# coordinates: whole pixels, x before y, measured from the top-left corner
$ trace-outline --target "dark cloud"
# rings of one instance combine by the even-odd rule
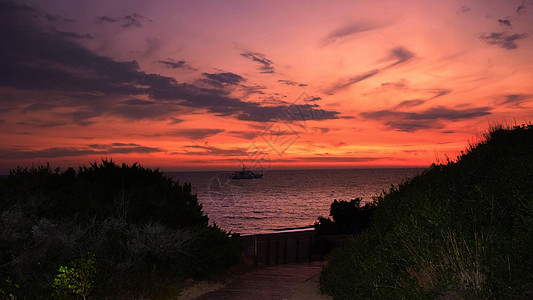
[[[108,111],[114,115],[120,116],[127,119],[134,120],[157,119],[162,119],[166,117],[179,110],[177,106],[167,102],[163,101],[151,101],[136,99],[129,99],[116,104],[110,107]]]
[[[498,23],[503,26],[512,27],[511,21],[507,19],[498,19]]]
[[[358,75],[340,80],[323,92],[330,95],[347,88],[354,84],[369,78],[377,74],[381,71],[394,67],[401,64],[406,63],[416,56],[410,51],[403,47],[397,47],[390,50],[388,56],[384,59],[387,61],[394,60],[393,63],[381,69],[374,69]]]
[[[397,82],[389,82],[383,83],[382,82],[381,87],[390,87],[398,89],[403,89],[407,88],[407,81],[404,79],[401,80]]]
[[[204,88],[192,84],[180,83],[174,78],[142,72],[137,61],[119,62],[108,57],[100,56],[54,30],[41,26],[35,20],[35,11],[25,6],[13,5],[2,2],[0,6],[0,39],[9,42],[2,45],[2,55],[0,55],[0,86],[19,90],[34,94],[33,98],[22,97],[17,105],[27,106],[37,103],[49,109],[68,107],[71,112],[58,114],[58,117],[68,118],[81,125],[88,125],[92,123],[91,118],[107,114],[116,115],[131,119],[160,118],[168,118],[181,112],[184,107],[204,110],[219,116],[228,116],[248,121],[267,122],[282,118],[287,118],[288,105],[265,106],[252,102],[246,102],[228,95],[226,91],[220,89]],[[229,73],[206,74],[209,79],[228,84],[241,80],[240,75]],[[338,112],[322,110],[316,106],[304,107],[316,114],[318,120],[338,118]],[[263,57],[250,53],[252,59],[260,62],[265,70],[273,70],[272,63]],[[131,100],[143,98],[151,101]]]
[[[276,162],[301,162],[299,161],[306,162],[371,162],[385,159],[389,160],[395,158],[389,157],[364,157],[344,156],[340,156],[327,155],[323,156],[318,156],[308,157],[304,156],[285,159],[277,159]]]
[[[303,87],[307,86],[307,84],[299,83],[294,81],[288,80],[278,80],[278,82],[291,86],[296,86]]]
[[[324,93],[329,94],[333,94],[337,92],[345,89],[349,87],[354,84],[369,78],[379,73],[380,69],[376,69],[348,78],[339,80],[338,82],[334,84],[329,88],[324,91]]]
[[[350,24],[336,29],[331,32],[319,42],[321,46],[327,46],[336,42],[349,36],[355,35],[355,34],[371,30],[377,27],[372,25],[359,23],[360,24]]]
[[[228,133],[234,136],[247,140],[253,140],[259,135],[258,131],[229,131],[226,133]]]
[[[274,106],[268,106],[252,108],[243,113],[238,115],[237,118],[241,120],[263,122],[267,122],[280,119],[297,121],[297,122],[309,120],[315,120],[317,121],[331,119],[339,119],[339,113],[334,111],[329,111],[317,108],[316,106],[305,104],[307,105],[292,105],[288,106],[284,105]]]
[[[391,64],[385,68],[388,68],[401,64],[405,63],[409,61],[415,57],[414,53],[403,47],[398,47],[391,49],[389,53],[388,59],[396,61]]]
[[[505,96],[503,101],[500,102],[500,104],[511,107],[518,108],[522,107],[522,103],[528,102],[533,99],[533,95],[527,94],[510,94]]]
[[[246,155],[245,148],[223,149],[216,147],[205,145],[206,146],[198,145],[194,145],[190,146],[184,146],[184,152],[172,153],[173,154],[201,155],[226,156],[241,156]]]
[[[306,102],[315,102],[320,100],[323,98],[316,96],[310,96],[308,97],[304,99],[302,99]]]
[[[321,134],[324,134],[330,131],[330,128],[324,127],[313,127],[315,130],[320,131]]]
[[[47,14],[46,13],[45,18],[47,22],[63,24],[61,23],[70,23],[75,22],[71,19],[68,19],[58,15],[51,15]]]
[[[134,14],[124,16],[124,17],[115,17],[103,16],[97,17],[97,23],[115,23],[120,24],[120,26],[125,28],[132,27],[143,27],[144,23],[147,22],[151,22],[153,21],[139,14],[135,13],[132,13]]]
[[[80,39],[93,39],[93,36],[89,34],[85,34],[81,35],[77,33],[71,32],[57,31],[58,34],[62,36],[67,38]]]
[[[401,131],[412,132],[423,129],[439,128],[443,127],[442,121],[455,121],[478,118],[479,117],[489,115],[491,109],[488,107],[482,107],[462,109],[455,109],[442,106],[438,106],[417,112],[409,112],[397,111],[396,109],[372,111],[359,114],[366,119],[370,119],[383,122],[385,126],[395,130]]]
[[[444,96],[452,92],[448,89],[431,89],[427,91],[431,91],[436,93],[436,95],[428,99],[434,99],[439,97]]]
[[[412,100],[406,100],[401,102],[395,106],[394,105],[394,110],[398,110],[404,108],[410,108],[422,105],[423,104],[427,101],[426,100],[416,99]]]
[[[29,126],[34,127],[45,128],[49,128],[67,125],[70,125],[70,123],[61,121],[47,120],[29,120],[27,121],[23,121],[17,122],[17,125]]]
[[[184,122],[184,120],[182,119],[177,118],[173,117],[172,117],[168,119],[169,123],[172,125],[178,124]]]
[[[241,85],[240,87],[240,91],[244,92],[245,96],[246,97],[252,94],[256,94],[265,95],[265,90],[269,89],[265,86],[257,85]]]
[[[466,6],[461,6],[460,10],[458,11],[461,13],[466,13],[471,11],[471,8]]]
[[[510,50],[518,48],[516,41],[527,38],[529,36],[526,34],[517,34],[509,35],[504,32],[491,32],[493,33],[482,35],[480,38],[487,43],[493,45],[497,45],[504,49]]]
[[[169,58],[168,60],[160,60],[156,61],[156,62],[165,66],[172,69],[181,69],[192,70],[196,70],[187,64],[185,60],[181,60],[177,61]]]
[[[216,135],[225,131],[224,129],[219,129],[199,128],[193,128],[189,129],[180,129],[174,130],[164,135],[170,136],[174,136],[185,137],[192,140],[202,140],[208,137],[210,137]]]
[[[274,73],[275,71],[274,65],[272,61],[266,58],[267,57],[263,54],[258,52],[254,52],[249,51],[239,54],[243,57],[250,59],[255,62],[259,63],[261,65],[260,69],[262,74],[263,73]]]
[[[0,157],[7,159],[25,159],[48,158],[69,157],[73,157],[91,155],[100,155],[121,154],[138,153],[145,154],[163,152],[163,149],[144,146],[132,143],[115,143],[111,144],[95,144],[77,147],[57,147],[35,150],[10,149],[0,148]]]
[[[515,12],[518,14],[519,14],[525,11],[526,7],[523,5],[522,5],[518,7],[517,8]]]
[[[97,21],[100,23],[105,23],[103,22],[111,23],[115,23],[119,21],[117,19],[106,16],[101,16],[97,18]]]
[[[237,85],[247,80],[240,75],[229,72],[224,72],[222,73],[202,73],[203,77],[201,80],[206,83],[216,88],[223,88],[227,86],[232,86]]]

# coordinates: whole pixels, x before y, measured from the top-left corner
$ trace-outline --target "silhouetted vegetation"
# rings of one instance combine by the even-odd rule
[[[434,165],[420,175],[379,197],[371,226],[342,247],[334,251],[320,278],[322,290],[338,299],[531,299],[533,295],[533,182],[533,125],[526,125],[509,129],[498,127],[491,130],[477,145],[473,145],[453,161],[449,160],[444,164]]]
[[[334,200],[330,208],[330,215],[332,219],[320,216],[314,226],[319,235],[344,234],[357,234],[361,232],[370,225],[371,216],[376,207],[375,203],[368,203],[361,205],[362,198],[356,198],[350,201],[340,201]]]
[[[17,297],[21,299],[44,299],[53,296],[95,298],[126,298],[151,296],[175,287],[175,282],[190,277],[200,279],[212,276],[239,262],[241,253],[239,237],[225,232],[214,226],[209,225],[196,196],[192,194],[190,184],[182,184],[167,177],[157,170],[148,169],[135,164],[131,166],[124,164],[120,166],[111,161],[105,160],[80,169],[52,170],[49,165],[12,170],[8,177],[0,181],[0,297]],[[79,285],[71,284],[75,278],[85,278]]]

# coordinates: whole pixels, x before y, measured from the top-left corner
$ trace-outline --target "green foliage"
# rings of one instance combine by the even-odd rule
[[[377,206],[373,203],[367,203],[361,207],[362,198],[357,198],[350,201],[340,201],[334,200],[330,208],[330,215],[333,220],[320,216],[314,226],[318,234],[357,234],[361,232],[369,226],[372,214]]]
[[[59,266],[59,273],[54,280],[53,287],[55,291],[55,295],[59,298],[62,299],[71,294],[78,295],[85,299],[89,296],[94,286],[96,274],[96,266],[95,268],[96,260],[94,254],[88,253],[87,256],[74,262],[73,267],[63,266]]]
[[[181,281],[187,277],[205,278],[223,270],[239,261],[241,253],[239,236],[230,234],[210,225],[196,196],[192,194],[190,184],[182,184],[164,176],[161,172],[144,168],[138,165],[117,165],[110,160],[77,169],[53,170],[49,165],[12,170],[8,178],[0,179],[0,291],[4,294],[23,299],[44,299],[55,291],[82,295],[89,291],[87,287],[93,285],[91,298],[112,297],[138,298],[151,294],[156,285],[161,292],[160,283],[172,280]],[[71,279],[88,275],[84,264],[92,261],[78,253],[93,253],[98,259],[93,264],[98,273],[93,283],[79,286],[72,285]],[[57,274],[59,265],[62,270]]]
[[[448,161],[443,165],[434,165],[422,174],[390,191],[377,200],[377,208],[373,215],[371,227],[334,252],[321,276],[321,286],[323,291],[333,295],[335,299],[526,299],[533,297],[533,198],[533,185],[531,179],[533,172],[533,126],[529,125],[511,129],[495,128],[483,140],[460,155],[456,161]]]

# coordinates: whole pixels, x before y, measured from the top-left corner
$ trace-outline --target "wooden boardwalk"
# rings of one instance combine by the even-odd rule
[[[197,300],[241,299],[329,299],[319,295],[318,278],[324,262],[320,261],[315,262],[295,264],[288,264],[263,267],[251,272],[242,275],[234,279],[221,288],[198,297]]]

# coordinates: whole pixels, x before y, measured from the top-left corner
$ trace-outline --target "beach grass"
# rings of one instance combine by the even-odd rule
[[[336,299],[526,299],[533,297],[533,195],[533,126],[529,124],[510,128],[498,126],[487,132],[479,142],[462,152],[456,159],[433,165],[423,173],[385,193],[377,199],[377,208],[373,215],[371,227],[333,253],[321,276],[321,289]]]

